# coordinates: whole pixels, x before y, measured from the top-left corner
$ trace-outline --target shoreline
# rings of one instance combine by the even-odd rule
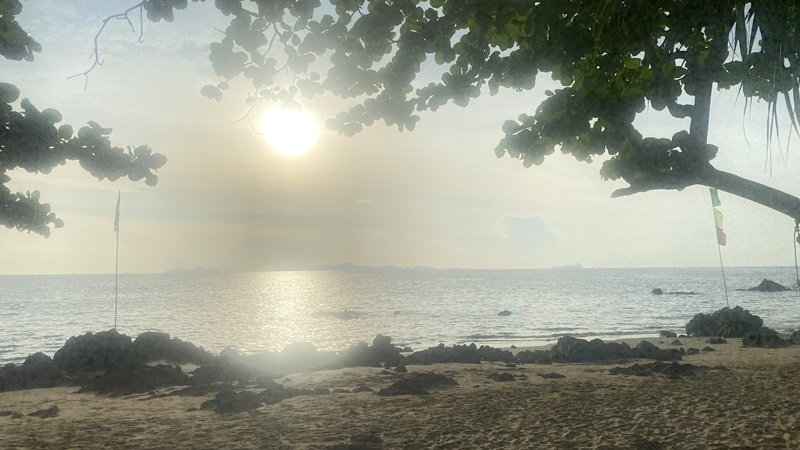
[[[198,407],[214,395],[154,398],[145,393],[116,397],[74,393],[75,388],[50,388],[0,393],[0,412],[15,408],[25,414],[56,405],[61,413],[51,419],[0,417],[0,443],[5,448],[210,448],[344,449],[501,448],[652,449],[793,448],[800,446],[800,411],[793,405],[800,391],[795,381],[800,374],[800,345],[775,349],[741,347],[741,340],[729,339],[728,343],[713,345],[715,350],[685,357],[679,364],[711,368],[726,366],[671,380],[662,375],[638,376],[610,375],[611,367],[650,364],[651,360],[632,360],[619,364],[517,364],[514,368],[503,363],[408,365],[409,373],[435,372],[455,378],[457,386],[431,390],[430,394],[384,397],[368,392],[295,397],[245,412],[221,415]],[[291,388],[343,390],[365,385],[375,391],[404,376],[383,368],[357,367],[292,374],[275,380]],[[512,373],[516,382],[497,382],[490,377],[498,373]],[[704,338],[684,338],[685,347],[707,345]],[[565,378],[543,378],[546,373],[559,373]],[[649,340],[666,349],[661,337]]]

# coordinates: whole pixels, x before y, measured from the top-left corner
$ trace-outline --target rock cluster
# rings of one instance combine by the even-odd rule
[[[740,307],[737,306],[732,309],[725,307],[709,315],[701,313],[697,314],[686,326],[687,334],[697,337],[709,337],[713,336],[734,337],[743,337],[749,333],[754,332],[758,332],[763,327],[763,321],[759,316],[754,315]]]
[[[669,363],[661,362],[656,362],[647,364],[635,364],[629,367],[616,367],[609,370],[609,373],[613,375],[623,375],[648,376],[656,374],[662,374],[673,379],[679,378],[708,370],[710,369],[705,366],[698,366],[690,364],[680,364],[676,362]]]
[[[316,389],[312,390],[293,388],[277,384],[274,386],[266,389],[259,392],[255,392],[246,390],[238,391],[228,388],[222,390],[217,393],[214,398],[202,403],[200,409],[211,409],[220,414],[229,414],[247,411],[258,408],[265,404],[269,405],[278,403],[284,400],[298,396],[309,395],[329,395],[330,391],[326,389]]]
[[[385,388],[379,390],[377,395],[382,396],[415,395],[429,395],[428,389],[439,387],[447,387],[459,384],[453,378],[442,374],[430,373],[413,373]]]
[[[43,353],[39,352],[29,356],[21,365],[9,364],[0,369],[0,392],[27,389],[55,387],[68,384],[63,370],[55,366],[52,359]]]
[[[742,340],[742,345],[745,347],[757,347],[776,348],[785,347],[791,345],[793,341],[792,339],[784,339],[775,331],[766,327],[762,327],[761,329],[747,333]]]
[[[432,347],[426,350],[415,352],[406,357],[407,363],[412,364],[425,365],[443,363],[456,363],[479,364],[481,361],[481,357],[475,344],[465,345],[454,345],[448,348],[444,344],[440,344],[436,347]]]
[[[763,279],[761,283],[758,286],[747,289],[740,289],[738,290],[747,291],[770,292],[780,292],[787,291],[791,290],[791,289],[778,283],[768,279]]]

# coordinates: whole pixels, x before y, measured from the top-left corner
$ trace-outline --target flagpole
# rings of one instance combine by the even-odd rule
[[[117,228],[116,237],[116,241],[115,276],[115,302],[114,325],[115,331],[117,327],[118,295],[118,271],[119,249],[119,231]]]
[[[728,293],[723,261],[721,253],[721,245],[725,242],[721,242],[721,239],[725,239],[724,233],[722,230],[722,215],[715,207],[720,205],[717,191],[715,188],[709,188],[710,190],[712,207],[712,214],[714,219],[719,259],[723,282],[723,286],[726,300],[727,307],[730,308]]]
[[[118,192],[118,198],[115,217],[114,230],[116,233],[116,243],[115,266],[115,300],[114,323],[114,331],[117,327],[118,299],[118,274],[119,252],[119,225],[120,211],[121,189]]]
[[[727,307],[730,308],[729,300],[727,290],[726,279],[725,275],[723,262],[721,254],[721,247],[718,242],[717,248],[718,246],[718,251],[721,270],[722,273],[723,285],[725,293]]]

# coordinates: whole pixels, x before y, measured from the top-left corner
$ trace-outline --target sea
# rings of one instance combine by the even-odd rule
[[[660,329],[683,333],[686,325],[697,313],[711,313],[727,305],[740,306],[761,317],[765,325],[782,332],[800,327],[800,296],[797,291],[774,293],[738,291],[758,285],[765,277],[790,287],[796,280],[794,267],[725,268],[726,296],[721,268],[583,269],[577,268],[522,270],[393,269],[228,273],[119,274],[116,307],[116,330],[132,337],[146,331],[165,332],[216,353],[228,346],[243,354],[280,350],[292,342],[309,342],[322,350],[342,350],[361,341],[370,342],[378,333],[392,337],[394,344],[418,350],[443,343],[447,345],[471,343],[500,347],[546,345],[565,335],[586,338],[614,339],[658,336]],[[108,330],[115,326],[115,275],[0,275],[0,364],[22,362],[28,355],[40,351],[52,356],[71,336]],[[667,292],[693,292],[697,294],[653,295],[654,287]]]

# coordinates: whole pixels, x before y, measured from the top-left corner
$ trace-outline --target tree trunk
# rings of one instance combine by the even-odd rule
[[[800,222],[800,198],[770,187],[709,166],[700,178],[699,183],[752,201],[784,214],[792,218],[797,222]]]

